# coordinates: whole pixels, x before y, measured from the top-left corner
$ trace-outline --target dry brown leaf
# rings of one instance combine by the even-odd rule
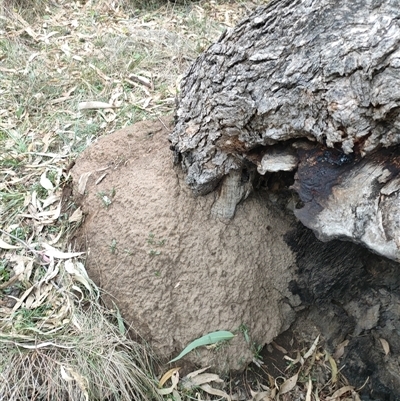
[[[18,276],[14,276],[9,280],[1,284],[0,285],[0,290],[6,288],[8,288],[16,282],[17,282],[19,278]],[[1,312],[3,309],[9,311],[7,314],[8,317],[11,314],[12,310],[8,308],[0,308]]]
[[[309,380],[307,386],[307,390],[306,397],[305,401],[311,401],[311,397],[312,389],[313,385],[312,384],[311,377],[309,377]]]
[[[81,56],[75,55],[71,57],[73,58],[72,59],[77,61],[84,62],[84,60]]]
[[[164,389],[157,389],[158,394],[163,395],[167,395],[173,393],[173,392],[176,388],[177,385],[179,381],[179,371],[175,371],[172,375],[171,377],[172,385],[171,387]]]
[[[163,375],[158,384],[159,388],[161,388],[166,382],[168,380],[172,377],[172,375],[179,371],[182,368],[178,367],[177,368],[173,368],[169,370]]]
[[[333,357],[336,361],[337,360],[343,356],[344,352],[344,348],[349,344],[349,340],[345,340],[337,346],[334,355],[333,353]]]
[[[17,302],[14,306],[12,310],[12,312],[14,312],[19,309],[22,304],[23,304],[25,300],[33,290],[34,289],[33,285],[32,287],[28,288],[17,301]]]
[[[55,104],[63,103],[64,102],[73,98],[73,96],[64,96],[57,98],[50,101],[49,103],[54,105]]]
[[[24,29],[26,33],[30,36],[35,40],[39,39],[38,38],[38,36],[33,30],[33,29],[28,26],[27,25]]]
[[[83,215],[80,205],[72,214],[69,218],[68,221],[70,223],[76,222],[80,222],[82,220],[83,216]]]
[[[117,117],[116,113],[112,110],[108,110],[107,113],[103,113],[100,111],[97,112],[102,116],[105,121],[109,123],[115,120]],[[113,107],[118,107],[116,106],[115,106]]]
[[[29,261],[31,259],[21,255],[13,255],[12,257],[11,255],[10,261],[16,263],[13,268],[14,274],[17,276],[21,275],[25,270],[25,263]]]
[[[85,286],[88,291],[89,291],[92,295],[93,291],[98,293],[98,289],[89,277],[84,266],[81,262],[72,262],[72,260],[66,260],[65,263],[65,269],[68,273],[72,275],[75,281],[79,282]]]
[[[136,82],[145,86],[153,90],[153,85],[151,79],[149,79],[143,76],[141,76],[134,74],[130,74],[129,77],[130,80]]]
[[[89,101],[85,102],[80,102],[78,105],[78,110],[93,109],[110,109],[114,107],[112,104],[104,102],[96,101]]]
[[[45,250],[43,253],[48,256],[53,258],[60,259],[68,259],[82,255],[85,252],[63,252],[43,242],[42,246]]]
[[[271,395],[271,391],[255,392],[251,390],[250,389],[251,397],[252,395],[251,401],[272,401]]]
[[[291,362],[291,364],[289,364],[285,370],[285,371],[291,368],[293,364],[294,365],[295,365],[300,362],[301,362],[301,355],[299,351],[297,351],[297,354],[296,359],[291,358],[288,356],[286,354],[283,358]]]
[[[42,206],[44,209],[51,205],[60,200],[60,195],[52,194],[49,197],[44,200],[43,199],[43,204]]]
[[[64,233],[64,230],[61,229],[59,233],[58,232],[57,236],[49,236],[53,238],[54,239],[49,240],[48,243],[50,245],[55,245],[59,241],[61,237]]]
[[[60,216],[62,204],[62,203],[61,199],[56,209],[48,211],[42,211],[44,212],[37,213],[36,218],[49,217],[50,217],[50,223],[52,219],[53,220],[56,220]],[[43,221],[42,222],[43,224]]]
[[[79,177],[78,184],[78,190],[79,194],[84,195],[88,179],[92,173],[93,172],[86,172]]]
[[[292,390],[296,385],[298,378],[298,373],[295,374],[295,375],[288,379],[280,386],[279,393],[281,395],[285,394]]]
[[[58,275],[59,271],[59,267],[61,263],[61,261],[58,262],[57,265],[54,265],[54,261],[52,261],[49,265],[47,269],[47,271],[45,275],[42,279],[41,282],[47,283]]]
[[[10,261],[16,263],[16,266],[13,267],[14,273],[17,277],[18,276],[22,274],[25,280],[29,280],[30,277],[32,273],[33,267],[34,257],[30,257],[19,255],[13,255],[10,259]]]
[[[142,108],[145,109],[147,108],[152,100],[152,97],[148,97],[144,99],[143,102]]]
[[[337,379],[337,374],[338,372],[337,365],[333,357],[328,353],[327,354],[328,360],[331,366],[332,376],[331,381],[334,385],[336,383]]]
[[[390,351],[390,347],[388,341],[382,338],[379,338],[379,340],[383,348],[385,355],[388,355]]]
[[[200,374],[195,377],[191,378],[190,380],[193,385],[193,387],[199,386],[206,383],[215,382],[223,383],[223,381],[217,374],[209,373],[202,373],[204,374]]]
[[[277,342],[272,341],[272,345],[279,351],[284,354],[287,354],[288,353],[286,349],[276,343]]]
[[[173,390],[172,394],[173,396],[173,401],[182,401],[182,399],[178,391],[177,390]]]
[[[231,399],[229,395],[225,392],[221,390],[217,389],[214,388],[207,384],[204,384],[200,386],[201,389],[209,394],[214,395],[225,398],[226,400],[231,401]]]
[[[62,364],[60,368],[61,374],[61,376],[65,381],[70,382],[74,380],[74,379],[67,374],[66,370]]]
[[[338,401],[339,397],[340,397],[346,393],[354,390],[354,387],[352,386],[345,386],[335,391],[331,397],[327,397],[326,400],[327,401]]]
[[[319,341],[319,336],[320,338],[319,334],[310,348],[303,357],[304,359],[305,360],[311,356],[314,352],[315,351]]]
[[[60,49],[68,58],[71,57],[71,50],[69,46],[68,42],[64,42],[60,47]]]

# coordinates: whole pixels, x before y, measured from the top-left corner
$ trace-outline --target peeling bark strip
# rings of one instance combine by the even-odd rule
[[[187,182],[196,194],[204,194],[214,189],[220,180],[232,170],[240,170],[250,161],[249,152],[253,149],[259,150],[262,158],[262,147],[288,140],[303,138],[340,149],[346,154],[356,152],[363,156],[381,147],[386,147],[400,143],[400,8],[397,0],[272,0],[268,6],[258,9],[235,28],[227,32],[203,54],[194,63],[183,80],[175,128],[169,139],[187,174]]]

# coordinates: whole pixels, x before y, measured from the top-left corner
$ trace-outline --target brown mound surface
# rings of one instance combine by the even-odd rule
[[[75,200],[80,202],[86,217],[80,233],[88,251],[87,270],[94,281],[111,295],[125,318],[155,349],[161,355],[176,356],[189,342],[214,330],[229,330],[239,334],[227,346],[191,353],[188,357],[192,362],[214,365],[218,370],[241,369],[252,357],[252,343],[265,344],[289,326],[294,317],[292,306],[297,304],[297,300],[286,288],[292,277],[293,256],[282,238],[290,225],[290,219],[272,207],[261,192],[252,195],[237,207],[236,214],[232,220],[219,220],[209,216],[216,194],[195,198],[185,184],[181,170],[174,169],[165,126],[159,121],[139,123],[103,138],[89,148],[79,157],[73,170]],[[245,328],[250,338],[248,343],[239,331],[239,327]],[[82,184],[89,174],[87,185]]]

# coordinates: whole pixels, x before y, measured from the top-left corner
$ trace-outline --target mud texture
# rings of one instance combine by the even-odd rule
[[[203,335],[216,330],[229,330],[237,334],[230,343],[210,350],[204,349],[190,353],[186,359],[203,366],[212,365],[220,372],[242,369],[252,358],[253,343],[260,344],[268,343],[293,322],[295,314],[292,308],[299,304],[299,296],[291,294],[287,283],[293,280],[294,259],[283,237],[291,225],[291,219],[269,203],[262,191],[253,195],[237,206],[234,218],[230,220],[214,218],[210,213],[217,198],[215,192],[203,197],[195,197],[185,183],[180,168],[174,167],[168,141],[168,132],[162,123],[158,122],[142,122],[103,138],[86,150],[78,159],[72,171],[75,201],[81,204],[86,219],[77,240],[88,251],[87,267],[89,276],[111,296],[105,298],[110,307],[114,301],[132,329],[145,338],[159,355],[167,357],[176,356],[187,344]],[[251,340],[247,344],[243,331],[247,332]],[[85,187],[82,182],[91,173]]]

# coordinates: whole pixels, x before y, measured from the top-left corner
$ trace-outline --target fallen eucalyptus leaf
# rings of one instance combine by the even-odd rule
[[[379,338],[379,342],[380,341],[384,351],[385,355],[388,355],[390,351],[390,347],[388,341],[382,338]]]
[[[341,388],[334,392],[332,396],[326,398],[326,401],[334,401],[346,393],[354,390],[354,387],[352,386],[345,386]]]
[[[53,191],[54,189],[54,187],[51,181],[47,178],[46,173],[45,171],[41,176],[40,179],[40,185],[45,189],[49,191]]]
[[[298,378],[298,373],[295,374],[295,375],[285,381],[281,386],[279,390],[279,394],[282,395],[287,393],[293,389],[296,385]]]
[[[168,380],[177,372],[182,368],[178,367],[177,368],[173,368],[169,370],[163,375],[158,384],[159,387],[161,388],[166,382]]]
[[[303,357],[304,359],[305,360],[311,356],[314,352],[315,351],[319,341],[319,336],[320,338],[319,334],[310,348]]]
[[[75,278],[73,279],[84,285],[89,292],[90,293],[92,293],[93,289],[97,289],[98,288],[91,284],[93,283],[88,276],[86,270],[83,265],[82,263],[78,262],[75,263],[71,260],[69,259],[65,261],[65,270]]]
[[[95,101],[90,101],[86,102],[80,102],[78,105],[78,110],[93,109],[100,109],[113,108],[113,105],[105,102]]]
[[[174,362],[180,359],[188,353],[199,346],[203,346],[217,343],[223,341],[232,339],[235,336],[231,332],[227,331],[217,331],[208,334],[200,338],[195,340],[188,345],[177,357],[169,361],[168,363]]]
[[[272,401],[271,395],[271,391],[255,392],[250,389],[251,397],[252,395],[251,401]]]
[[[349,344],[349,340],[345,340],[337,346],[334,354],[333,355],[334,359],[337,360],[343,356],[344,352],[344,348]]]
[[[311,378],[309,378],[309,381],[307,386],[307,390],[306,397],[305,401],[311,401],[312,386],[313,388]]]
[[[74,379],[67,374],[66,370],[62,364],[60,368],[61,372],[61,376],[65,381],[70,382],[74,380]]]
[[[86,172],[79,177],[78,184],[78,190],[79,194],[84,195],[87,182],[89,177],[92,173],[93,172]]]
[[[182,382],[185,389],[192,389],[200,386],[200,385],[212,382],[216,382],[223,383],[223,381],[217,374],[209,373],[204,373],[196,376],[192,378],[187,378],[187,376],[186,375],[186,380]]]
[[[63,252],[45,243],[41,244],[45,250],[44,254],[50,257],[61,259],[67,259],[78,256],[79,256],[85,253],[83,252]]]
[[[69,218],[68,221],[69,223],[76,222],[80,222],[82,219],[83,215],[80,205],[72,214]]]
[[[331,382],[334,384],[337,380],[337,374],[338,372],[337,365],[333,357],[328,353],[327,354],[328,360],[331,366],[332,376]]]
[[[172,375],[171,377],[172,385],[171,387],[164,389],[157,389],[158,394],[163,395],[167,395],[173,393],[173,392],[176,388],[177,385],[179,381],[179,370],[176,370]]]
[[[204,391],[212,395],[216,395],[224,398],[228,400],[229,401],[231,401],[231,399],[229,395],[225,392],[221,390],[215,389],[209,385],[208,384],[205,384],[200,386],[200,388]]]

